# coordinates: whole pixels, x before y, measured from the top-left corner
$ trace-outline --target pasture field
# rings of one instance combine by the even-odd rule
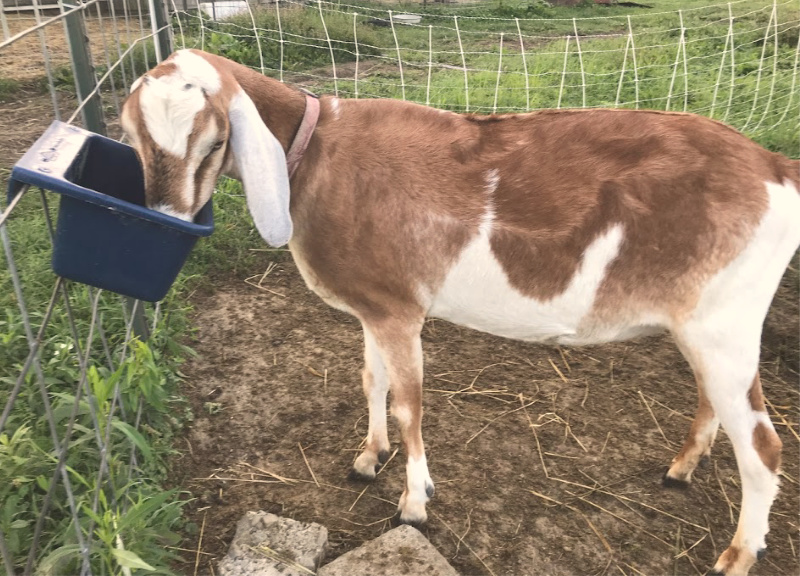
[[[695,112],[726,121],[773,150],[796,156],[800,147],[796,119],[800,106],[792,92],[800,13],[794,3],[776,4],[777,27],[765,5],[736,4],[731,25],[727,3],[701,9],[707,2],[655,2],[652,9],[636,12],[620,7],[544,8],[535,2],[454,8],[444,5],[421,12],[418,6],[406,6],[409,12],[425,13],[422,25],[390,27],[373,23],[387,19],[386,7],[321,4],[319,11],[290,3],[280,10],[261,10],[254,15],[256,35],[249,15],[241,15],[225,22],[187,21],[177,42],[215,52],[321,93],[336,93],[341,96],[401,98],[455,111],[491,112],[519,111],[558,107],[629,107]],[[684,46],[679,49],[682,22]],[[398,63],[398,54],[403,59],[402,73]]]
[[[116,371],[95,371],[89,384],[101,408],[114,381],[125,381],[124,411],[140,411],[145,424],[138,435],[118,422],[107,432],[121,444],[133,438],[141,453],[141,478],[127,487],[128,502],[102,502],[98,518],[98,570],[119,574],[121,560],[110,553],[115,534],[124,529],[132,551],[160,573],[209,574],[226,550],[238,519],[246,510],[262,509],[329,527],[332,558],[387,530],[402,486],[404,457],[398,452],[370,487],[344,480],[366,430],[366,405],[360,387],[362,345],[358,322],[329,308],[305,288],[287,251],[266,249],[252,225],[238,184],[222,181],[215,202],[216,233],[199,244],[166,303],[153,340],[133,345]],[[696,401],[693,376],[672,343],[661,337],[588,349],[560,349],[503,340],[431,320],[424,329],[426,371],[424,432],[436,491],[423,532],[462,574],[703,574],[734,533],[740,493],[732,447],[721,433],[711,461],[686,493],[661,489],[660,476],[685,437]],[[726,120],[768,148],[797,158],[800,154],[795,56],[800,16],[796,3],[779,3],[777,34],[763,41],[771,11],[764,2],[735,3],[735,62],[720,67],[729,27],[727,4],[694,13],[712,1],[653,0],[650,8],[597,7],[549,8],[534,0],[473,5],[397,5],[391,9],[425,14],[422,27],[388,27],[366,22],[385,14],[386,4],[326,4],[318,11],[285,5],[279,33],[275,9],[255,12],[263,63],[248,15],[217,24],[191,15],[174,19],[176,45],[203,47],[320,93],[404,98],[458,111],[499,112],[561,106],[609,106],[688,110]],[[773,420],[785,446],[782,489],[773,510],[768,557],[754,568],[755,575],[800,573],[797,511],[800,507],[798,414],[800,262],[795,258],[783,281],[764,330],[762,377]],[[53,463],[48,430],[33,377],[0,437],[0,526],[19,554],[28,547]],[[50,95],[28,65],[0,80],[0,181],[4,184],[13,163],[50,122]],[[33,319],[39,320],[52,290],[46,222],[32,192],[8,226]],[[0,404],[4,404],[27,349],[7,270],[0,268]],[[56,413],[65,417],[76,376],[72,338],[65,316],[53,321],[44,359],[50,389],[62,395]],[[79,503],[88,507],[100,459],[89,412],[82,404],[69,467]],[[44,526],[43,573],[67,573],[74,547],[63,493]],[[101,305],[112,351],[120,352],[125,319],[114,295],[104,295]],[[625,75],[620,74],[630,13],[636,35],[638,92],[629,51]],[[91,324],[89,292],[75,289],[73,306],[81,330]],[[120,457],[108,466],[122,491],[129,479],[130,459]],[[57,97],[74,103],[71,73],[62,66]],[[686,65],[675,54],[681,32],[676,10],[684,9]],[[582,63],[573,37],[565,59],[566,35],[573,31],[577,17]],[[514,18],[520,18],[524,60]],[[281,60],[280,33],[287,40]],[[397,52],[406,65],[400,75]]]

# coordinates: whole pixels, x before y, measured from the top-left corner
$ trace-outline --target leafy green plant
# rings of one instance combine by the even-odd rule
[[[0,101],[5,101],[10,98],[12,98],[18,93],[21,88],[20,82],[11,78],[0,78]]]
[[[546,18],[552,14],[552,5],[544,0],[525,0],[521,1],[507,0],[498,0],[496,6],[493,11],[496,17],[511,18],[526,18],[537,17]]]
[[[261,61],[259,54],[259,41],[265,66],[278,69],[283,58],[283,69],[295,71],[330,64],[332,51],[336,62],[342,63],[356,60],[355,39],[351,15],[335,12],[321,13],[310,8],[292,7],[280,9],[280,27],[278,23],[278,12],[272,8],[262,8],[256,11],[254,16],[259,36],[257,41],[248,15],[241,15],[224,22],[210,22],[206,24],[211,32],[205,47],[210,51],[253,67],[260,67]],[[379,55],[380,51],[374,47],[377,41],[377,34],[370,30],[365,30],[358,36],[360,56]],[[331,42],[329,47],[325,30],[326,26]]]

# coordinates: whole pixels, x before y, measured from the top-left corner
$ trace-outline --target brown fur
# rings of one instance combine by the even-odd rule
[[[425,456],[421,432],[422,358],[419,331],[433,296],[441,286],[450,267],[475,235],[488,212],[493,213],[489,243],[510,284],[520,293],[543,302],[562,294],[574,277],[588,247],[611,227],[619,224],[625,231],[618,253],[608,267],[587,321],[625,328],[649,314],[681,324],[696,307],[703,286],[746,247],[769,204],[764,182],[792,182],[800,189],[800,163],[765,150],[731,128],[692,114],[620,110],[570,110],[488,116],[459,115],[395,100],[338,101],[322,97],[319,120],[304,157],[291,180],[290,209],[294,230],[289,246],[307,283],[328,303],[352,312],[375,337],[392,391],[392,409],[398,417],[407,455],[417,460]],[[229,136],[228,105],[240,87],[249,95],[269,130],[287,151],[302,121],[306,96],[245,67],[213,55],[197,52],[219,71],[223,87],[196,118],[189,146],[214,117],[221,139]],[[698,435],[715,415],[701,388],[698,413],[689,436],[673,467],[687,478],[709,446],[701,446]],[[753,431],[753,446],[768,469],[776,472],[780,464],[780,441],[772,428],[760,422]],[[143,159],[146,173],[160,173],[166,199],[176,196],[169,183],[181,169],[145,141]],[[745,572],[756,559],[734,545],[720,557],[721,565]],[[416,497],[405,517],[425,521],[424,503],[407,488],[400,503]],[[759,412],[765,411],[758,375],[749,390],[750,407]],[[143,127],[134,93],[126,106],[127,121]],[[194,178],[197,185],[216,177],[210,166],[201,166]],[[382,446],[374,438],[363,464],[373,465]],[[702,364],[688,345],[681,348],[697,373]],[[156,70],[167,75],[175,66],[168,62]],[[372,375],[364,373],[364,389],[369,394]],[[186,208],[196,213],[202,201]]]
[[[287,86],[222,57],[198,51],[193,51],[209,61],[222,75],[223,87],[219,94],[215,95],[213,104],[216,109],[226,112],[228,103],[234,94],[233,88],[235,84],[226,80],[226,76],[231,78],[250,96],[264,121],[287,152],[301,122],[305,105],[305,98],[302,94]]]
[[[735,546],[729,546],[721,555],[718,562],[718,565],[722,565],[725,569],[725,572],[727,572],[729,568],[735,566],[739,560],[741,555],[741,551],[739,547]]]
[[[367,314],[404,309],[415,300],[414,291],[418,282],[435,292],[448,266],[475,232],[485,208],[486,173],[496,168],[501,179],[493,197],[496,214],[491,240],[494,252],[516,289],[544,301],[562,292],[573,275],[587,246],[613,223],[624,223],[626,239],[597,298],[596,314],[615,322],[621,303],[657,308],[675,316],[693,308],[703,282],[738,254],[767,206],[763,180],[796,179],[791,166],[728,128],[695,116],[623,111],[581,111],[502,116],[488,122],[394,101],[341,102],[341,121],[323,113],[304,162],[293,182],[292,213],[297,215],[296,243],[323,284],[353,308]],[[413,259],[406,261],[394,250],[399,239],[412,245]],[[381,263],[393,261],[390,270]]]
[[[753,445],[764,465],[774,473],[777,473],[780,467],[781,461],[782,442],[776,432],[769,426],[762,422],[758,422],[753,432]]]
[[[698,407],[687,437],[681,450],[675,457],[668,473],[671,478],[684,481],[688,481],[701,458],[710,452],[710,445],[701,438],[701,434],[714,417],[714,411],[702,387],[702,382],[698,380]]]
[[[597,295],[594,314],[602,322],[625,323],[622,312],[655,311],[677,319],[693,309],[704,281],[732,260],[745,245],[768,203],[762,182],[791,180],[800,186],[798,164],[767,151],[721,123],[688,114],[614,110],[548,111],[485,117],[444,113],[414,104],[389,100],[342,101],[338,120],[324,97],[319,123],[292,184],[291,210],[295,228],[293,247],[314,272],[316,282],[364,319],[388,317],[420,307],[418,288],[436,292],[449,265],[476,232],[487,203],[486,176],[496,169],[500,182],[491,199],[496,210],[490,245],[513,286],[525,295],[546,301],[563,292],[576,270],[588,245],[613,224],[623,224],[626,238]],[[291,88],[225,59],[200,52],[222,75],[223,89],[208,100],[212,106],[196,118],[195,133],[202,129],[212,113],[227,133],[226,109],[236,83],[249,94],[267,126],[287,151],[303,117],[304,96]],[[179,175],[181,164],[146,145],[145,174]],[[182,207],[179,192],[165,183],[160,193],[178,209],[196,212],[200,206]],[[170,74],[175,65],[167,61],[150,74]],[[135,91],[127,108],[138,123]],[[398,240],[414,246],[410,253],[396,251]],[[211,177],[200,167],[195,180]]]
[[[758,422],[753,432],[753,445],[764,465],[774,473],[778,471],[781,461],[782,442],[777,434],[773,429],[762,422]],[[751,407],[755,412],[766,413],[766,407],[759,375],[756,374],[748,394],[748,400]]]
[[[762,391],[762,387],[759,374],[757,373],[748,392],[748,401],[753,411],[760,412],[766,412],[766,406]]]

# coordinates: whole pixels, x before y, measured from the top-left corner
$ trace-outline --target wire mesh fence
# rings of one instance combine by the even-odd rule
[[[800,11],[795,1],[739,1],[683,10],[588,18],[488,17],[478,11],[427,10],[422,15],[375,4],[345,4],[320,0],[271,2],[171,0],[93,0],[42,5],[38,0],[0,0],[0,139],[0,183],[4,190],[11,166],[54,118],[120,137],[117,120],[123,100],[134,80],[176,48],[196,47],[224,55],[285,81],[344,97],[395,97],[458,111],[503,112],[558,107],[631,107],[696,112],[723,120],[781,150],[797,142]],[[41,191],[25,190],[0,214],[0,233],[6,266],[0,275],[0,550],[3,574],[35,573],[126,574],[139,568],[168,569],[173,526],[180,515],[178,498],[149,481],[164,474],[153,445],[166,446],[180,406],[173,394],[178,374],[171,359],[180,327],[170,326],[169,303],[152,306],[54,277],[49,268],[56,199]]]
[[[395,97],[457,111],[514,112],[556,107],[622,107],[688,111],[719,118],[752,135],[776,128],[787,120],[795,121],[798,102],[795,92],[798,69],[800,11],[792,0],[754,2],[746,0],[681,10],[582,18],[488,17],[452,11],[405,13],[375,5],[350,5],[339,2],[290,0],[257,9],[245,2],[229,2],[227,18],[211,18],[201,4],[194,10],[179,10],[175,33],[177,47],[195,47],[225,54],[275,77],[346,97]]]
[[[24,187],[0,215],[0,231],[6,267],[1,276],[0,365],[0,535],[1,574],[128,573],[133,569],[166,563],[167,554],[148,551],[159,535],[152,533],[155,524],[171,525],[179,515],[173,492],[160,492],[146,479],[155,475],[151,444],[140,431],[143,426],[156,428],[168,410],[163,406],[167,371],[157,360],[162,336],[145,343],[151,330],[164,332],[159,308],[57,278],[49,270],[49,248],[53,240],[56,197]],[[135,79],[170,51],[170,31],[161,2],[99,2],[42,4],[37,0],[0,4],[0,122],[3,134],[0,149],[0,179],[5,190],[10,168],[54,118],[118,137],[117,120],[122,100]]]

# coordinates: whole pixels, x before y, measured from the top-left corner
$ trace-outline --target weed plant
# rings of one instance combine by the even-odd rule
[[[211,288],[210,278],[242,272],[265,256],[250,248],[264,248],[247,215],[239,184],[226,180],[220,184],[215,205],[216,229],[211,241],[201,241],[164,303],[155,329],[147,343],[136,339],[125,343],[125,314],[121,297],[106,292],[100,297],[98,309],[112,362],[108,365],[105,345],[95,336],[80,402],[74,397],[81,378],[79,354],[84,354],[91,318],[92,295],[87,287],[70,284],[70,303],[81,342],[75,342],[63,304],[56,307],[38,355],[51,405],[46,411],[34,371],[29,372],[0,437],[0,526],[18,572],[24,567],[38,520],[58,459],[52,436],[48,413],[61,438],[74,410],[75,420],[65,463],[80,527],[74,525],[65,483],[59,477],[43,525],[36,562],[37,574],[79,574],[81,556],[75,530],[92,534],[92,571],[97,574],[119,574],[122,567],[154,574],[169,574],[179,536],[182,500],[179,490],[163,490],[174,436],[193,415],[179,391],[181,363],[194,352],[182,343],[189,331],[187,295],[194,290]],[[50,243],[39,193],[31,189],[14,212],[7,227],[34,333],[41,322],[55,282],[50,267]],[[29,351],[24,326],[7,269],[0,270],[0,406],[6,406]],[[47,194],[53,213],[57,208],[57,195]],[[114,402],[114,389],[119,389],[119,405]],[[148,310],[148,322],[153,322],[152,307]],[[100,466],[105,451],[106,466]]]

